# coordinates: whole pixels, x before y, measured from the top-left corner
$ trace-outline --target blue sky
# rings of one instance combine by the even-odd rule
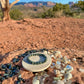
[[[76,2],[80,0],[21,0],[18,2],[25,2],[38,1],[50,1],[60,3],[66,4],[71,1]],[[15,0],[9,0],[11,2]]]

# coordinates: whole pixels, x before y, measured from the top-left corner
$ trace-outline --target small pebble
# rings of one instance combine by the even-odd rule
[[[16,62],[19,62],[19,58],[18,59],[17,57]]]
[[[48,51],[47,53],[50,55],[51,53]]]
[[[4,78],[7,79],[9,78],[9,74],[4,74]]]
[[[64,84],[64,82],[60,80],[61,81],[59,81],[55,84]]]
[[[56,64],[55,66],[57,69],[61,69],[61,65]]]
[[[69,80],[68,81],[67,80],[65,84],[72,84],[72,82],[73,81]]]
[[[26,80],[22,78],[22,82],[25,83]]]
[[[76,61],[76,58],[73,58],[73,61]]]
[[[21,78],[21,75],[19,75],[18,78]]]
[[[80,72],[84,72],[84,69],[80,68],[79,70]]]
[[[13,60],[13,63],[16,63],[17,59],[15,58],[13,58],[12,62]]]
[[[5,77],[1,77],[0,80],[2,83],[5,79]]]
[[[16,81],[16,84],[20,84],[20,81]]]
[[[62,63],[59,61],[57,61],[56,64],[60,65]]]
[[[61,77],[54,77],[54,80],[61,80],[63,78]]]
[[[49,56],[54,57],[54,55],[51,55]]]
[[[72,74],[70,73],[66,73],[64,76],[65,79],[68,80],[72,78]]]
[[[54,66],[50,66],[50,68],[54,68]]]
[[[52,63],[53,66],[55,66],[55,63]]]
[[[66,72],[72,72],[73,71],[73,67],[69,65],[67,65],[66,68]]]
[[[1,65],[1,70],[6,70],[7,68],[8,67],[4,64]]]
[[[45,54],[48,54],[48,52],[46,51],[42,52]]]
[[[54,70],[55,75],[59,75],[60,73],[60,71],[58,70]]]
[[[63,70],[59,71],[63,74],[66,72]]]
[[[32,84],[40,84],[40,82],[37,77],[36,75],[33,79]]]
[[[57,81],[54,81],[51,83],[56,84]]]
[[[54,53],[55,57],[57,57],[61,55],[61,52],[59,51],[55,51]]]

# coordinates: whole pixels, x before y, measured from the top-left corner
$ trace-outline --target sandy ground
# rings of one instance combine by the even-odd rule
[[[74,71],[72,72],[73,76],[73,77],[72,81],[74,82],[75,81],[73,84],[84,84],[84,73],[79,72],[78,68],[84,68],[84,19],[78,19],[68,18],[62,17],[64,18],[50,19],[26,19],[19,21],[14,21],[12,20],[8,22],[3,22],[5,23],[0,22],[0,62],[1,60],[0,64],[8,63],[12,62],[10,61],[19,54],[22,53],[23,51],[19,51],[21,52],[19,53],[18,52],[18,50],[22,49],[26,49],[25,51],[27,50],[36,49],[40,49],[45,48],[49,49],[57,47],[56,48],[56,49],[61,51],[63,55],[67,55],[71,60],[73,57],[77,58],[77,63],[72,63],[73,68],[74,66]],[[26,81],[27,83],[25,84],[31,84],[31,80],[33,75],[32,72],[24,72],[22,68],[21,73],[22,71],[22,76],[28,81]],[[14,81],[18,78],[14,77],[4,81],[3,84],[15,84]],[[52,79],[47,79],[47,81],[45,81],[45,84],[51,84]],[[14,54],[10,55],[10,51],[11,52]],[[17,52],[14,52],[15,50],[17,50],[17,51]],[[77,81],[77,83],[76,82]]]
[[[32,49],[30,48],[51,48],[56,47],[61,48],[65,47],[64,48],[68,47],[66,48],[77,49],[84,50],[84,19],[80,19],[64,18],[60,18],[56,19],[27,19],[20,21],[13,21],[1,23],[0,21],[0,53],[6,53],[14,50],[26,48]]]

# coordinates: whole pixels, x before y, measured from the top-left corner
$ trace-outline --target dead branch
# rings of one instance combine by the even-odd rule
[[[10,8],[19,1],[20,0],[16,0],[10,4]]]

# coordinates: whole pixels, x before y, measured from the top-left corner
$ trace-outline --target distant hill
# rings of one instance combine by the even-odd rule
[[[23,5],[27,7],[39,7],[44,6],[48,7],[52,7],[57,3],[49,2],[51,1],[47,2],[41,1],[38,1],[34,2],[27,2],[29,3],[24,2],[20,2],[15,4],[16,5]]]
[[[44,6],[49,7],[53,7],[56,3],[48,1],[49,2],[39,1],[34,1],[32,2],[27,2],[29,3],[24,2],[20,2],[15,4],[16,5],[23,5],[27,7],[39,7]],[[68,5],[69,3],[70,7],[75,3],[73,2],[69,2]]]
[[[18,3],[14,4],[16,5],[23,5],[27,3],[25,2],[20,2]]]

